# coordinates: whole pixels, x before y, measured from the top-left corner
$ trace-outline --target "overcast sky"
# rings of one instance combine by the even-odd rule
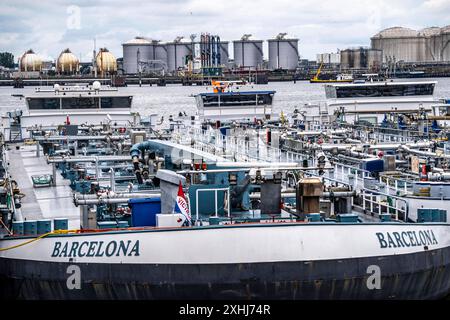
[[[150,0],[146,1],[128,0],[83,0],[79,1],[9,0],[0,0],[0,51],[11,51],[17,59],[25,50],[31,48],[45,59],[55,59],[63,49],[69,48],[84,61],[91,60],[95,37],[98,47],[107,47],[117,58],[122,56],[122,43],[138,35],[169,42],[179,35],[188,38],[190,34],[206,32],[217,34],[224,40],[237,40],[245,33],[253,34],[257,38],[265,40],[283,32],[300,39],[299,51],[302,58],[315,59],[315,53],[331,52],[353,46],[370,46],[370,37],[382,29],[393,26],[403,26],[418,29],[430,26],[442,26],[450,24],[450,0],[259,0]],[[265,58],[267,58],[267,43],[265,43]],[[229,56],[233,57],[231,45]]]

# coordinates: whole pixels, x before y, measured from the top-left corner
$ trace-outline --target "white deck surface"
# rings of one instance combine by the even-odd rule
[[[20,190],[25,196],[22,200],[22,206],[18,211],[18,216],[21,215],[23,220],[32,220],[62,218],[69,218],[69,229],[79,229],[80,209],[73,204],[72,197],[72,190],[69,186],[70,182],[62,177],[59,170],[56,171],[56,186],[42,187],[34,188],[32,182],[31,175],[52,174],[52,166],[48,164],[41,148],[40,157],[36,157],[36,145],[20,145],[20,150],[16,150],[16,145],[10,145],[7,154],[7,159],[9,163],[9,173],[12,179],[17,182]]]

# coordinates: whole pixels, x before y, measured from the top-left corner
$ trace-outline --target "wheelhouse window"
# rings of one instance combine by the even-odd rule
[[[273,100],[273,94],[236,94],[234,95],[208,95],[202,96],[203,104],[204,107],[215,107],[219,106],[219,100],[220,102],[220,106],[226,107],[227,106],[240,106],[267,105],[271,105]]]
[[[422,84],[415,84],[393,85],[369,86],[354,86],[332,87],[326,87],[326,94],[327,98],[347,98],[370,97],[384,97],[407,96],[412,96],[433,95],[434,89],[434,84],[426,83]]]
[[[78,97],[74,97],[72,98],[63,98],[62,101],[62,109],[85,109],[98,108],[98,98],[92,97],[84,97],[80,98]]]
[[[59,109],[60,107],[60,102],[59,98],[28,98],[27,100],[29,109],[32,110],[50,110]]]
[[[102,97],[101,100],[101,107],[102,109],[107,108],[131,108],[132,98],[133,97]]]

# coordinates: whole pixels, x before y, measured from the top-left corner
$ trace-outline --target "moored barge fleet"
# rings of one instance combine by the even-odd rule
[[[2,220],[0,246],[0,293],[3,298],[25,299],[440,299],[450,295],[450,146],[447,122],[450,118],[450,104],[434,98],[435,82],[391,82],[325,85],[327,100],[323,104],[300,106],[290,114],[276,115],[272,107],[277,92],[235,82],[215,82],[213,91],[195,96],[199,112],[192,116],[179,115],[168,124],[157,123],[155,115],[140,115],[132,110],[132,97],[95,84],[87,87],[58,87],[23,97],[27,103],[27,111],[11,111],[2,118],[0,209]]]

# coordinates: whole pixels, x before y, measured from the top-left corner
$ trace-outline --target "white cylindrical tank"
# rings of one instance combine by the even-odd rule
[[[367,67],[370,71],[374,72],[378,72],[380,69],[382,65],[382,52],[381,50],[373,49],[369,49],[367,55]]]
[[[123,68],[125,74],[137,74],[139,71],[138,64],[139,66],[138,59],[140,62],[147,61],[152,59],[153,50],[152,41],[149,39],[142,37],[135,37],[135,38],[122,44],[123,50]]]
[[[440,53],[441,61],[450,62],[450,25],[447,26],[442,28],[441,30],[440,41],[441,39]]]
[[[439,61],[440,59],[438,50],[436,46],[436,44],[440,41],[436,41],[436,39],[440,37],[441,28],[437,27],[428,27],[430,28],[426,28],[419,31],[419,34],[424,38],[423,43],[424,48],[423,49],[425,55],[423,61],[428,62]]]
[[[350,49],[340,50],[340,61],[341,69],[343,69],[345,70],[350,68],[353,67],[352,58],[352,52]]]
[[[423,60],[425,56],[425,49],[423,36],[420,35],[419,32],[408,28],[398,27],[394,27],[383,30],[371,38],[371,47],[374,49],[378,49],[383,51],[383,62],[393,61],[416,62]]]
[[[155,45],[153,49],[154,57],[155,60],[160,61],[164,64],[164,69],[168,70],[167,69],[167,50],[166,45],[162,43],[159,43]]]
[[[263,63],[263,40],[254,40],[249,37],[252,35],[244,35],[241,40],[237,40],[233,41],[234,63],[236,67],[249,67],[254,69],[257,68],[261,68]]]
[[[20,71],[26,72],[31,71],[42,71],[42,62],[41,58],[37,55],[36,55],[32,49],[30,49],[23,54],[20,59],[19,62]]]
[[[269,69],[272,70],[278,69],[293,70],[297,69],[299,56],[298,49],[298,39],[291,38],[291,39],[284,37],[287,35],[283,33],[278,35],[275,39],[268,39],[269,59]]]
[[[220,44],[221,66],[222,64],[225,68],[229,68],[229,42],[227,41],[221,41]]]
[[[183,40],[182,38],[178,38],[174,41],[166,44],[167,54],[167,64],[168,72],[172,72],[176,71],[180,68],[185,67],[186,63],[186,57],[192,54],[192,42],[188,40]]]

